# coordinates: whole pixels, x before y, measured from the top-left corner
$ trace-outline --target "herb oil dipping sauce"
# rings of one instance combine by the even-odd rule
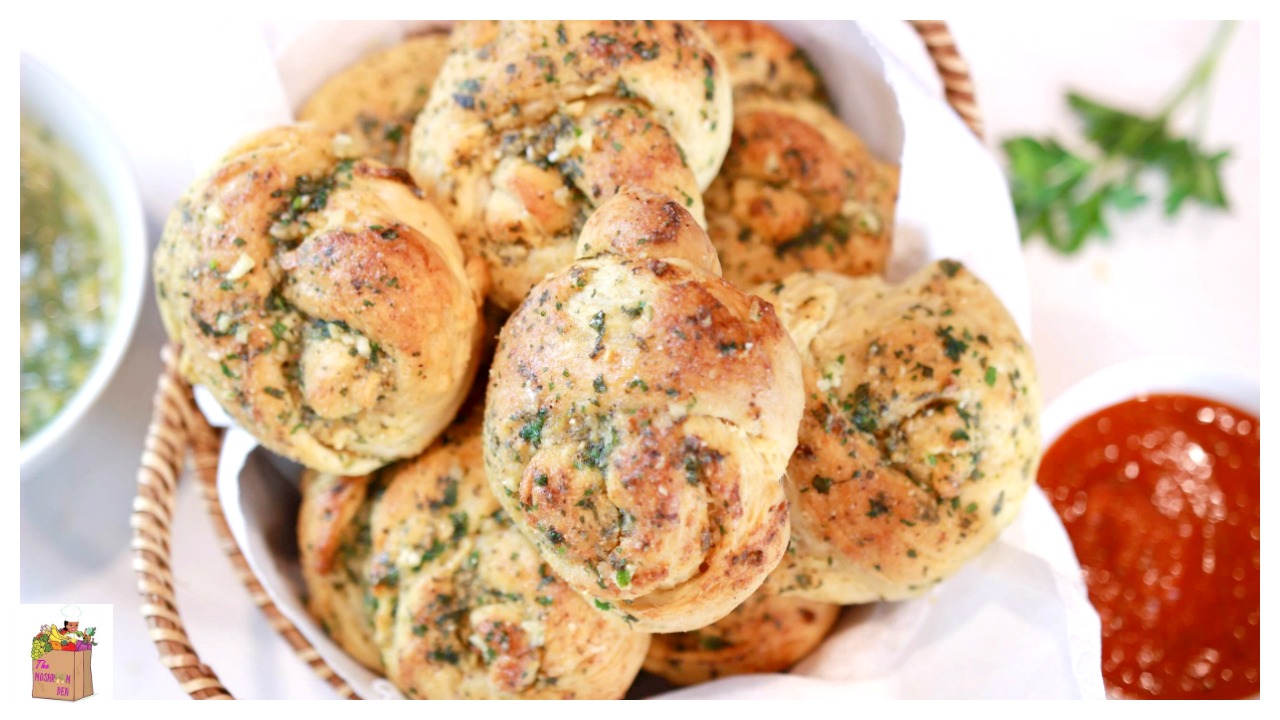
[[[52,421],[61,412],[89,376],[109,336],[120,296],[120,243],[105,193],[85,164],[44,125],[24,112],[21,117],[21,193],[20,198],[21,280],[21,438],[24,442]]]

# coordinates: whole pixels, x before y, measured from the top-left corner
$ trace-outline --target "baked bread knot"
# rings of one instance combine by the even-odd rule
[[[1040,448],[1039,426],[1040,395],[1030,349],[995,293],[959,263],[945,259],[927,266],[894,288],[877,278],[850,278],[830,273],[800,273],[756,291],[774,304],[803,356],[806,405],[797,447],[788,467],[787,492],[791,504],[792,546],[768,584],[773,591],[842,604],[914,598],[956,572],[1013,521],[1036,474]]]
[[[726,278],[744,287],[779,279],[802,269],[829,270],[850,275],[865,275],[882,273],[890,254],[894,211],[898,188],[898,168],[877,160],[854,133],[824,106],[806,100],[786,101],[758,94],[737,101],[732,145],[723,170],[705,196],[710,236],[720,255]]]
[[[785,672],[820,645],[839,617],[841,606],[788,596],[775,596],[758,591],[726,617],[707,627],[691,632],[654,635],[644,665],[646,671],[660,676],[677,685],[687,686],[736,675]]]
[[[806,54],[771,25],[754,21],[708,21],[707,26],[729,68],[734,95],[734,130],[730,149],[719,176],[705,194],[709,234],[718,251],[726,279],[746,288],[802,270],[830,270],[851,275],[879,274],[884,268],[890,255],[894,211],[898,190],[898,168],[876,159],[853,132],[833,113],[822,78]]]
[[[371,158],[395,167],[407,167],[409,142],[413,125],[449,52],[449,38],[446,32],[433,32],[408,38],[397,44],[368,55],[330,78],[304,102],[297,118],[337,137],[336,142],[343,156]]]
[[[453,418],[476,374],[483,323],[480,314],[485,276],[482,262],[467,263],[446,220],[419,194],[406,173],[370,160],[344,160],[333,154],[329,135],[307,127],[282,127],[253,135],[234,148],[211,172],[193,183],[171,214],[153,259],[159,308],[170,339],[181,345],[180,370],[191,383],[204,385],[232,417],[269,449],[316,470],[357,475],[423,450]]]
[[[553,574],[499,506],[485,481],[481,455],[482,407],[478,405],[420,456],[359,478],[309,473],[304,477],[298,536],[311,611],[341,646],[372,669],[381,672],[408,697],[424,699],[620,698],[638,673],[649,643],[649,635],[632,631],[623,620],[597,611]]]
[[[822,76],[805,51],[795,45],[781,32],[766,22],[743,20],[706,20],[706,27],[727,65],[736,100],[759,94],[786,100],[810,100],[829,106],[830,100]]]
[[[573,262],[574,241],[591,212],[624,185],[635,185],[675,198],[705,226],[701,192],[711,183],[727,151],[732,121],[732,95],[724,67],[701,23],[673,21],[490,21],[457,23],[452,36],[452,50],[414,128],[409,168],[417,182],[444,208],[467,250],[488,260],[494,280],[493,303],[512,310],[542,277]]]
[[[704,233],[680,202],[635,189],[625,189],[598,210],[581,235],[584,258],[539,283],[501,331],[486,398],[485,461],[493,491],[555,572],[602,610],[618,614],[640,631],[673,632],[701,628],[729,613],[755,590],[782,555],[788,535],[787,507],[780,479],[793,448],[802,405],[799,357],[768,302],[744,293],[717,276]]]

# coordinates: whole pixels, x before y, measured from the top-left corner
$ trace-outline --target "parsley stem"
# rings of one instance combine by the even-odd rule
[[[1199,90],[1208,83],[1214,72],[1218,62],[1229,41],[1238,21],[1221,21],[1205,53],[1201,57],[1177,91],[1159,112],[1158,117],[1166,120],[1187,97]]]

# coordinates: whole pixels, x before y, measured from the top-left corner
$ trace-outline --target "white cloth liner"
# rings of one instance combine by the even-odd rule
[[[728,678],[670,693],[671,698],[1103,698],[1099,618],[1090,604],[1070,542],[1051,505],[1038,488],[1032,488],[1015,523],[977,560],[918,600],[850,608],[823,645],[788,674]],[[903,168],[889,278],[893,281],[942,256],[958,259],[991,286],[1029,338],[1030,300],[1014,217],[1004,180],[993,158],[947,106],[855,22],[780,22],[780,27],[809,54],[823,72],[842,118],[882,157],[899,157]],[[228,89],[218,97],[243,97],[240,103],[222,103],[194,129],[192,154],[201,172],[246,132],[290,120],[295,106],[327,76],[366,53],[429,23],[327,21],[274,25],[239,39],[237,53],[223,54],[206,69],[211,83]],[[219,464],[218,493],[235,538],[270,597],[338,674],[366,698],[400,698],[394,686],[347,657],[306,613],[296,552],[297,468],[260,448],[249,434],[233,426],[226,435]],[[231,422],[203,388],[196,388],[198,405],[212,423],[226,428]]]

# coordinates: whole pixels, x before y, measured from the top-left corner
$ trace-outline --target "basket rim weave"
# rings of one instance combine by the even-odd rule
[[[170,342],[162,350],[163,367],[153,400],[152,415],[137,477],[137,489],[130,516],[132,561],[141,611],[161,663],[170,670],[184,692],[194,699],[234,699],[212,668],[202,663],[183,623],[176,596],[170,544],[178,487],[189,457],[219,543],[254,602],[297,655],[342,698],[360,699],[351,686],[340,677],[275,605],[254,574],[231,533],[216,491],[217,466],[223,433],[211,427],[196,406],[191,387],[177,371],[179,348]],[[939,75],[947,103],[978,138],[982,140],[984,126],[968,64],[964,60],[946,23],[938,20],[907,21],[920,38]]]

